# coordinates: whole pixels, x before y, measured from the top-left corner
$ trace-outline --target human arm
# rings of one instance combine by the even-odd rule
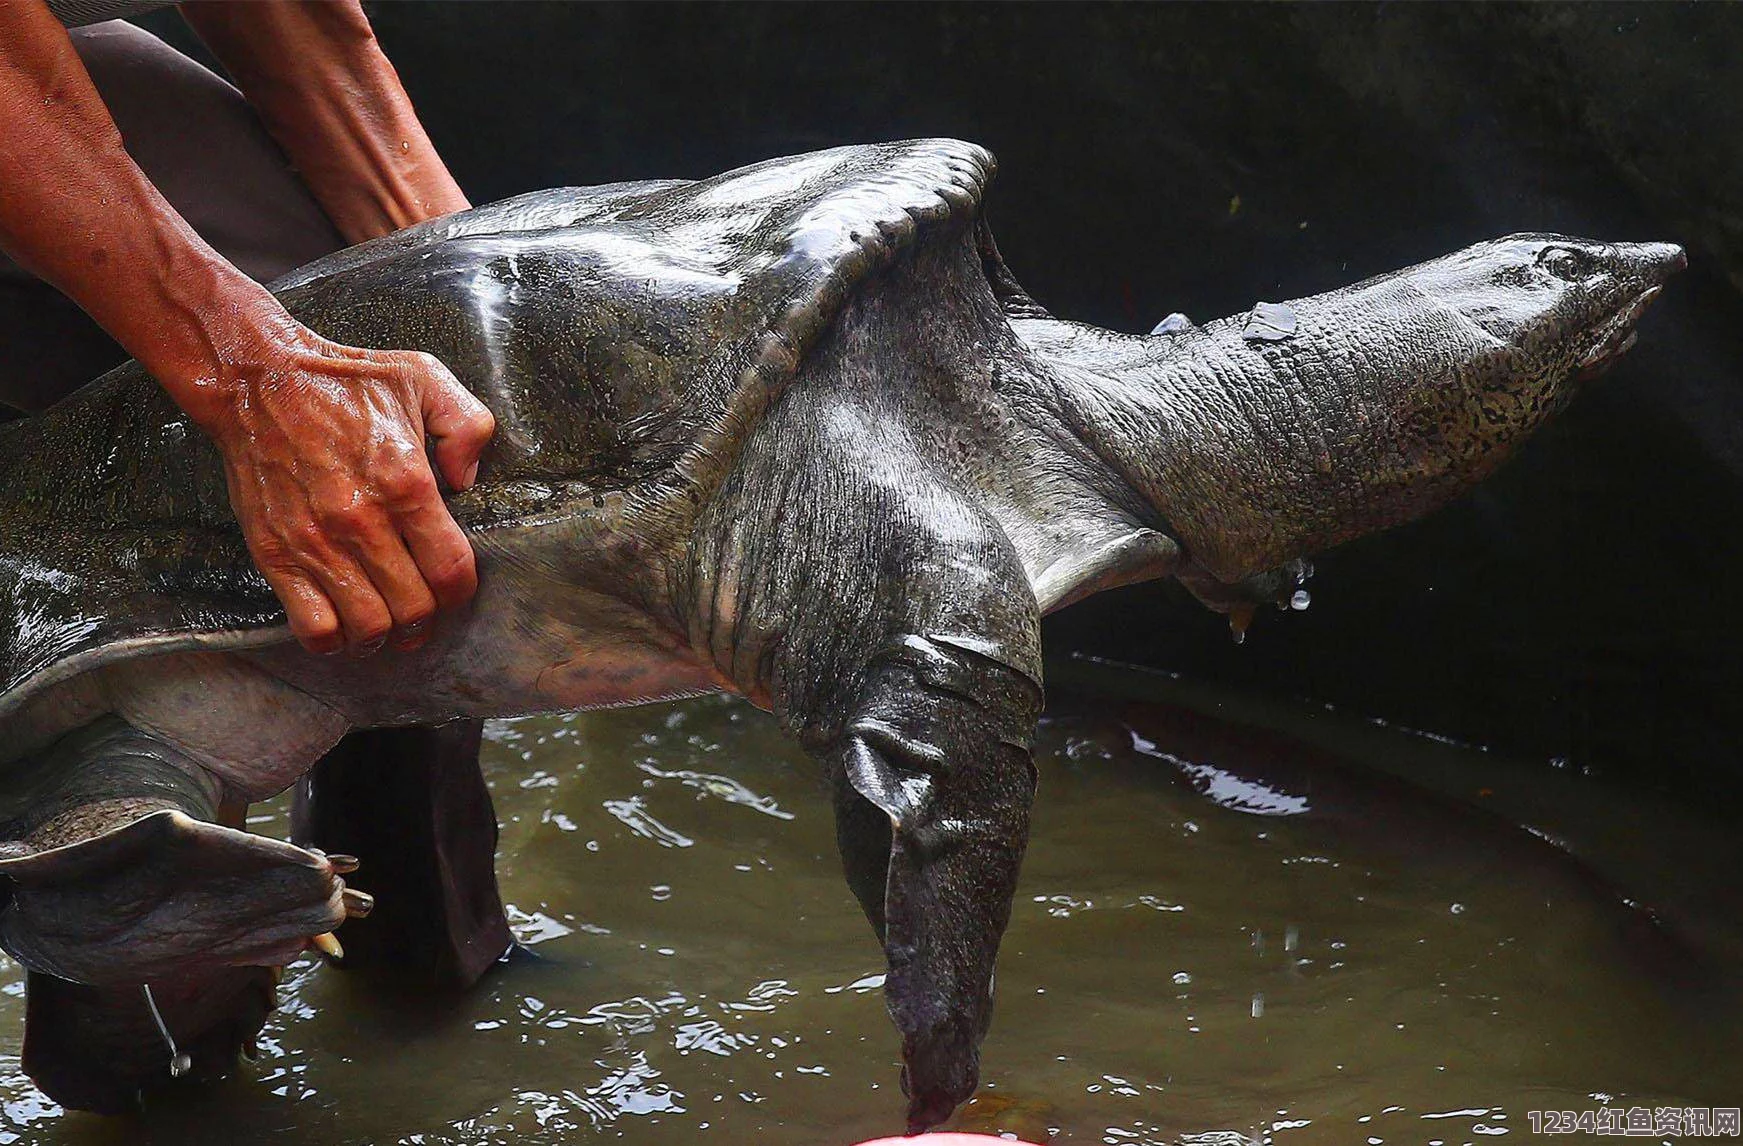
[[[470,206],[420,124],[395,70],[378,45],[358,0],[277,0],[243,3],[232,0],[189,0],[180,6],[184,18],[225,66],[331,220],[349,242],[355,243]]]
[[[340,347],[296,322],[269,292],[232,266],[196,235],[135,165],[65,33],[41,0],[4,0],[0,13],[0,248],[76,301],[159,381],[172,398],[212,437],[224,459],[233,506],[256,563],[286,607],[293,633],[312,651],[369,650],[397,626],[411,641],[436,608],[463,604],[477,584],[471,548],[444,508],[424,451],[426,434],[436,439],[436,463],[452,488],[467,488],[493,426],[490,414],[429,355]]]

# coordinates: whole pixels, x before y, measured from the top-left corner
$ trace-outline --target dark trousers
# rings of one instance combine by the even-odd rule
[[[314,767],[298,788],[292,832],[299,843],[360,858],[354,884],[377,895],[377,910],[341,929],[348,967],[392,967],[394,974],[448,987],[469,986],[512,943],[495,882],[496,820],[478,761],[480,726],[474,721],[438,727],[378,730],[349,735]],[[147,33],[119,21],[73,31],[74,44],[117,123],[130,154],[182,215],[225,257],[263,283],[344,244],[241,96],[225,81]],[[25,1070],[69,1105],[98,1109],[122,1105],[142,1081],[117,1070],[106,1049],[152,1037],[137,990],[99,991],[30,974]],[[0,255],[0,404],[21,412],[46,407],[127,356],[71,302]],[[252,994],[230,1017],[212,1021],[207,1013],[226,1005],[210,998],[181,1011],[192,1023],[195,1012],[231,1051],[259,1025]]]

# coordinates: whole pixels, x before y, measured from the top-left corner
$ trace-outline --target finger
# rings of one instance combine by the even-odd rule
[[[348,649],[355,655],[368,655],[382,647],[393,626],[393,617],[385,601],[354,558],[340,550],[335,549],[305,561],[304,572],[316,580],[337,611]]]
[[[320,655],[337,653],[344,648],[345,639],[337,611],[328,597],[315,583],[299,570],[266,568],[262,571],[269,585],[285,608],[292,633],[307,651]]]
[[[353,554],[386,604],[396,629],[402,637],[417,641],[437,609],[437,601],[401,535],[384,529],[367,543],[354,546]]]
[[[458,491],[469,488],[475,480],[480,457],[495,430],[495,420],[490,411],[474,396],[436,358],[419,354],[417,367],[425,374],[421,388],[423,417],[426,431],[435,441],[434,453],[437,466],[450,487]]]
[[[442,609],[459,608],[472,598],[477,588],[476,559],[470,542],[440,500],[408,509],[398,516],[397,524],[423,579]]]

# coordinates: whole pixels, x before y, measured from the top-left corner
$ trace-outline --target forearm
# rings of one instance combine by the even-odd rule
[[[0,243],[13,258],[72,298],[155,375],[179,404],[204,426],[219,417],[234,370],[258,356],[261,341],[275,328],[294,324],[275,298],[212,251],[162,197],[126,153],[120,135],[63,30],[40,0],[0,3],[0,178]]]
[[[191,0],[181,6],[185,18],[227,68],[335,225],[350,242],[358,242],[470,206],[422,127],[392,65],[380,49],[357,0],[278,0],[244,3],[227,0]]]

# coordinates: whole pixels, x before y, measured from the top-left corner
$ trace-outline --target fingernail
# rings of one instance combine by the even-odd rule
[[[387,638],[385,635],[355,646],[352,655],[358,658],[365,658],[378,652],[385,646]]]
[[[475,482],[479,467],[479,463],[475,461],[468,468],[465,472],[461,485],[462,489],[470,488]]]
[[[337,874],[345,875],[356,871],[360,865],[360,861],[356,856],[345,854],[333,854],[325,857],[327,861],[334,869]]]
[[[372,910],[376,901],[371,894],[347,887],[342,893],[342,902],[348,918],[365,918]]]

